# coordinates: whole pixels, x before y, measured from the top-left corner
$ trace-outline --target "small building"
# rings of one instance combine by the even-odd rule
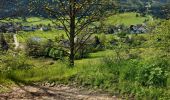
[[[31,31],[36,31],[32,28],[34,27],[28,26],[23,26],[22,29],[24,31],[28,31],[26,32]]]
[[[57,26],[56,29],[60,30],[64,30],[64,27],[62,26]]]
[[[129,27],[130,33],[135,34],[137,34],[146,33],[147,31],[146,25],[139,24],[137,25],[132,25]]]
[[[40,30],[43,31],[48,31],[51,30],[47,27],[41,27]]]

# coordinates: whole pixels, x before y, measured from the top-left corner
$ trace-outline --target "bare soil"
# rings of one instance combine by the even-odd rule
[[[47,86],[39,85],[41,86],[37,85],[26,86],[24,85],[19,85],[12,87],[10,92],[5,93],[1,93],[0,96],[0,100],[120,100],[114,96],[108,95],[109,94],[97,93],[98,92],[83,89],[62,85]]]

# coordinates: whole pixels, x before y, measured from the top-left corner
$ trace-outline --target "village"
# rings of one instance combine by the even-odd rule
[[[28,32],[40,30],[46,32],[44,31],[49,31],[53,29],[60,30],[64,30],[64,27],[60,26],[61,25],[55,26],[51,26],[50,24],[48,25],[44,25],[42,24],[38,25],[24,26],[20,23],[14,23],[10,22],[8,23],[0,23],[0,33],[18,33],[19,31],[23,31]],[[104,26],[102,31],[104,31],[104,33],[109,34],[115,34],[121,31],[125,31],[132,34],[137,34],[146,33],[148,32],[147,27],[147,26],[144,22],[143,24],[131,25],[129,27],[122,25],[124,24],[120,25]],[[96,26],[93,28],[88,29],[90,30],[94,30],[94,31],[98,29],[99,29],[101,28]]]

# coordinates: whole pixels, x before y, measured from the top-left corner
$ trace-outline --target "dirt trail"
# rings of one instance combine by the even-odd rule
[[[19,46],[19,42],[18,42],[16,34],[13,35],[15,48],[16,50]]]
[[[75,88],[67,87],[69,86],[65,86],[59,85],[61,86],[55,86],[51,87],[47,86],[19,86],[13,87],[11,92],[5,93],[0,94],[0,100],[119,100],[114,96],[110,96],[106,94],[97,93],[90,91],[83,90]]]

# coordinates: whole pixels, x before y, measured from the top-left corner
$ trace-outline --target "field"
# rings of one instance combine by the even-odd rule
[[[145,17],[140,17],[142,16],[136,17],[137,16],[135,15],[139,13],[122,13],[124,14],[118,14],[111,16],[108,18],[107,18],[105,23],[108,24],[113,25],[120,24],[124,24],[126,26],[134,25],[138,24],[142,24],[146,19],[147,21],[147,19],[151,21],[152,20],[152,16],[149,16],[149,15]]]
[[[35,25],[43,24],[46,25],[50,24],[53,25],[52,21],[51,21],[48,19],[43,18],[39,17],[29,17],[25,19],[27,20],[25,21],[20,18],[10,19],[8,19],[0,20],[2,22],[17,22],[21,23],[26,26]]]
[[[60,35],[64,34],[64,32],[60,30],[55,30],[47,32],[45,32],[38,30],[39,31],[31,32],[20,32],[17,36],[20,43],[25,43],[27,39],[34,37],[37,37],[46,39],[50,39],[54,40],[56,38],[54,37],[62,36]]]

